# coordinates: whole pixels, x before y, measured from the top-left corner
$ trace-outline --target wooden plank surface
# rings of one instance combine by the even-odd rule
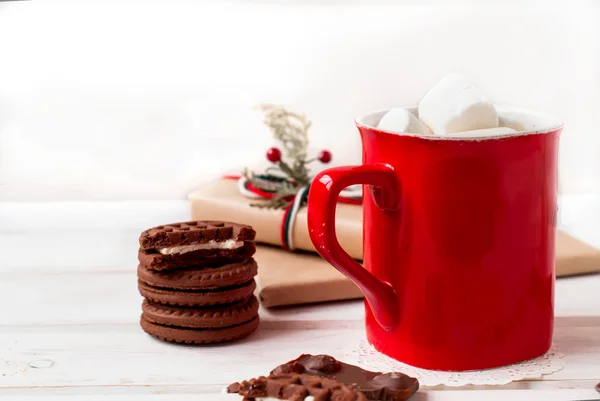
[[[21,401],[38,399],[41,394],[51,401],[73,396],[80,400],[112,400],[115,396],[127,400],[240,400],[237,396],[219,394],[224,386],[233,381],[266,373],[277,364],[305,352],[330,354],[340,357],[363,337],[363,305],[358,301],[260,311],[262,323],[255,335],[234,344],[208,347],[177,346],[155,340],[141,331],[138,324],[141,297],[137,291],[135,274],[137,238],[141,229],[168,221],[185,220],[185,202],[144,202],[139,204],[59,205],[50,209],[39,204],[0,204],[0,248],[4,251],[0,260],[0,304],[3,312],[0,324],[0,397],[8,396]],[[541,380],[522,381],[504,386],[470,387],[466,389],[426,389],[414,400],[491,400],[511,398],[529,400],[571,400],[600,398],[591,388],[600,379],[600,275],[558,279],[556,289],[556,345],[565,355],[565,369]],[[577,231],[577,219],[569,227]],[[588,239],[597,231],[588,230]]]

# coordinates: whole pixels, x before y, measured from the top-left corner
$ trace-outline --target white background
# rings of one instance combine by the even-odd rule
[[[386,2],[350,1],[219,1],[187,2],[111,2],[97,3],[14,2],[0,4],[0,200],[184,199],[191,190],[231,169],[257,165],[270,141],[270,133],[261,124],[261,115],[251,108],[262,102],[283,104],[314,121],[311,136],[313,149],[331,148],[335,164],[360,163],[360,141],[352,119],[370,110],[416,103],[446,73],[466,73],[496,101],[550,112],[565,121],[560,153],[560,183],[563,193],[600,193],[600,185],[600,47],[600,2],[591,0],[466,2],[408,1]]]

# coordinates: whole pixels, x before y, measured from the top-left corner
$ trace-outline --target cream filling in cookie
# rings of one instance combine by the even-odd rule
[[[177,254],[181,254],[190,252],[198,250],[217,249],[235,249],[243,246],[245,242],[241,241],[237,241],[233,239],[229,239],[224,241],[216,241],[212,240],[207,243],[196,244],[177,246],[165,248],[158,248],[157,251],[164,255]]]

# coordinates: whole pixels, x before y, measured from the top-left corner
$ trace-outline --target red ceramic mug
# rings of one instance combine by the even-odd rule
[[[367,340],[380,352],[411,365],[429,369],[459,371],[497,367],[537,357],[548,351],[552,341],[557,193],[557,152],[562,123],[549,115],[515,108],[497,106],[499,117],[521,132],[500,137],[460,138],[391,133],[375,128],[385,111],[371,113],[356,119],[363,146],[363,165],[325,169],[314,178],[308,198],[308,222],[311,239],[320,255],[353,281],[365,295]],[[348,255],[340,246],[335,234],[335,209],[339,192],[349,185],[363,184],[363,221],[364,267]]]

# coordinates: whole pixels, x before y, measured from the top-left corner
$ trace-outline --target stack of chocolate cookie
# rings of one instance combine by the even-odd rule
[[[255,232],[250,226],[220,221],[192,221],[155,227],[142,232],[139,241],[138,289],[144,298],[140,323],[143,330],[152,335],[166,341],[196,344],[228,341],[247,336],[257,328],[259,323],[258,302],[253,294],[256,287],[254,277],[257,273],[257,264],[252,257],[256,250],[254,242]]]

